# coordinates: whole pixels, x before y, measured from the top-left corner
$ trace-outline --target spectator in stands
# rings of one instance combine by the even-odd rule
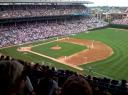
[[[21,65],[21,64],[14,61],[13,62],[9,61],[1,61],[0,64],[0,93],[3,95],[9,95],[14,94],[15,95],[15,93],[19,93],[19,90],[21,86],[22,81],[20,77],[21,77],[23,69],[23,65]]]
[[[76,75],[69,77],[65,82],[62,88],[62,91],[60,95],[92,95],[92,90],[88,82],[81,76],[74,76]]]
[[[24,70],[24,66],[18,62],[16,61],[11,61],[3,60],[5,61],[0,61],[0,94],[3,95],[18,95],[16,94],[21,95],[25,95],[23,94],[25,90],[24,91],[25,86],[26,86],[28,90],[32,93],[33,89],[31,83],[29,79],[25,74],[23,70]]]
[[[0,61],[3,60],[4,60],[4,56],[2,55],[1,54]]]
[[[57,95],[58,85],[58,84],[53,78],[54,74],[53,76],[54,72],[53,74],[52,70],[48,70],[45,74],[45,76],[41,79],[39,81],[39,85],[38,83],[37,90],[36,91],[37,95]]]

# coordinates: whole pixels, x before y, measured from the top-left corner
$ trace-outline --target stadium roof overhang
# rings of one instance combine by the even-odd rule
[[[92,4],[93,2],[82,0],[83,1],[75,0],[0,0],[0,5],[2,5],[6,4],[7,6],[7,4],[11,5],[12,3],[12,5],[15,4]]]

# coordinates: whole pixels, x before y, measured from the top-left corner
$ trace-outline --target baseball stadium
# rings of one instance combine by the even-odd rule
[[[25,0],[1,0],[0,3],[0,75],[4,77],[0,79],[0,83],[3,87],[0,92],[6,94],[0,94],[1,95],[128,95],[128,44],[128,12],[127,10],[121,13],[109,13],[108,16],[100,13],[99,18],[96,12],[96,16],[92,15],[92,10],[87,5],[94,3],[89,1],[83,0],[82,1],[76,0]],[[18,90],[10,89],[9,88],[5,90],[8,86],[7,80],[14,81],[19,73],[25,78],[28,83],[24,84],[28,90],[23,94],[17,94],[21,84],[17,88]],[[80,90],[81,83],[77,84],[77,82],[82,81],[81,78],[88,82],[87,86],[91,85],[91,91],[86,87],[87,92],[85,91],[88,94],[83,94],[82,90]],[[55,93],[53,88],[57,87],[62,89],[62,92],[59,88],[59,93]],[[47,83],[49,79],[53,81],[52,86],[49,86]],[[105,16],[108,17],[108,22],[101,18]],[[123,18],[120,19],[114,19],[113,15],[117,17],[118,16]],[[10,77],[6,77],[6,73],[9,73]],[[6,68],[6,64],[11,66]],[[76,77],[78,78],[76,80],[72,80]],[[68,81],[68,77],[73,77],[71,78]],[[110,23],[110,18],[113,18],[112,20]],[[15,75],[13,78],[13,73]],[[4,82],[6,83],[4,87]],[[56,87],[56,82],[58,84]],[[22,67],[23,69],[21,73]],[[104,94],[109,93],[111,94]]]

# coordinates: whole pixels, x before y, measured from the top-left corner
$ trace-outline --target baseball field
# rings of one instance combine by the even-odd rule
[[[21,44],[23,45],[14,46],[3,48],[0,49],[0,53],[11,56],[14,58],[19,59],[25,60],[25,61],[38,63],[51,66],[62,69],[68,69],[76,71],[80,73],[87,74],[95,75],[97,76],[106,77],[119,80],[122,79],[128,79],[128,30],[118,29],[106,28],[104,29],[94,30],[77,34],[71,35],[64,37],[56,37],[45,40],[36,41],[31,43]]]

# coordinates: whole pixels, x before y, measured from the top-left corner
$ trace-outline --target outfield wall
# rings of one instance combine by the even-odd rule
[[[88,30],[91,31],[100,29],[111,28],[115,28],[124,29],[128,29],[128,25],[124,25],[114,24],[110,24],[107,26],[102,27],[91,29]]]
[[[109,27],[114,28],[127,29],[128,29],[128,25],[124,25],[114,24],[110,24]]]
[[[95,28],[94,29],[90,29],[87,31],[92,31],[96,30],[101,29],[109,28],[109,25],[107,25],[107,26]]]

